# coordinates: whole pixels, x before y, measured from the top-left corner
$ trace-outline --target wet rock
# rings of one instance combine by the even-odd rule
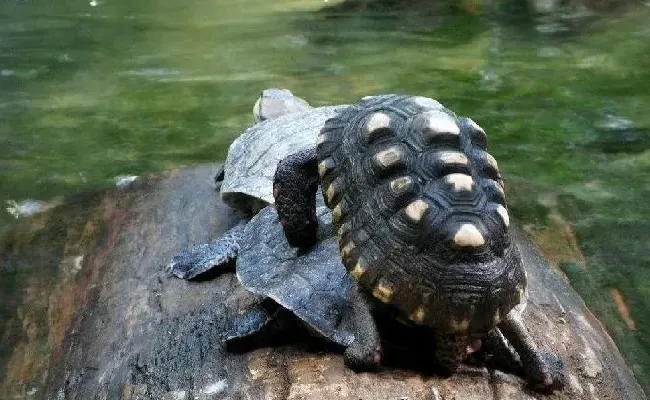
[[[530,280],[530,302],[523,317],[538,341],[564,359],[568,379],[565,389],[547,397],[527,390],[521,378],[498,371],[467,366],[449,379],[427,375],[416,369],[388,367],[377,373],[355,373],[344,366],[341,354],[302,338],[244,353],[231,353],[218,344],[228,320],[257,300],[241,288],[233,274],[225,274],[211,281],[191,282],[166,277],[162,266],[183,247],[209,241],[237,222],[241,216],[221,202],[208,182],[214,169],[210,165],[139,178],[129,186],[67,198],[61,206],[18,221],[0,241],[0,311],[2,350],[0,354],[0,398],[63,399],[393,399],[564,399],[587,398],[612,399],[645,399],[644,394],[609,337],[562,275],[551,267],[523,231],[515,228],[513,234],[521,249]]]

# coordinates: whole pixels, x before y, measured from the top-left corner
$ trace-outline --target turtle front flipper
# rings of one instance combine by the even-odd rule
[[[564,386],[565,380],[563,369],[563,362],[554,354],[543,349],[538,348],[523,322],[521,318],[521,311],[520,307],[517,307],[509,312],[504,320],[499,324],[499,328],[505,337],[518,353],[525,373],[528,384],[532,389],[544,392],[560,389]]]
[[[350,294],[350,306],[344,322],[354,334],[354,340],[346,349],[344,355],[346,365],[351,368],[358,371],[377,369],[381,362],[381,348],[380,337],[368,301],[355,284]]]
[[[169,273],[179,278],[189,280],[198,278],[205,275],[209,272],[213,273],[215,268],[223,267],[236,258],[239,251],[246,223],[242,222],[229,230],[220,238],[209,244],[203,244],[187,249],[182,250],[181,253],[174,257],[166,268]]]
[[[318,224],[316,214],[316,193],[318,186],[318,171],[315,147],[313,148],[292,154],[279,162],[274,176],[273,191],[276,209],[286,237],[290,245],[297,247],[310,247],[317,241],[317,232]]]

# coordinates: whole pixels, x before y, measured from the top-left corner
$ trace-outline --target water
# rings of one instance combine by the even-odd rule
[[[267,87],[287,87],[314,105],[352,102],[367,94],[394,92],[413,93],[434,97],[461,114],[470,115],[489,132],[491,149],[505,174],[513,213],[539,240],[558,250],[549,252],[611,332],[646,390],[650,390],[650,257],[647,240],[650,235],[650,37],[650,7],[645,6],[591,23],[577,32],[560,34],[550,25],[515,26],[477,15],[401,12],[327,13],[317,12],[325,3],[310,0],[132,1],[63,1],[52,2],[4,1],[0,6],[0,200],[47,199],[88,188],[114,184],[114,178],[225,158],[228,144],[251,122],[251,108],[260,91]],[[6,227],[14,217],[2,211],[0,225]]]

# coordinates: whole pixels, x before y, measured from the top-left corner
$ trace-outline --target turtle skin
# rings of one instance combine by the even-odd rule
[[[172,275],[184,279],[200,279],[226,271],[234,259],[237,278],[244,288],[261,297],[261,301],[245,313],[234,318],[230,327],[224,335],[224,341],[235,346],[262,334],[269,339],[280,337],[292,324],[287,320],[297,318],[313,333],[345,349],[344,356],[348,366],[362,370],[370,370],[379,366],[378,334],[374,325],[368,322],[372,320],[370,307],[365,298],[358,295],[355,282],[348,273],[337,256],[338,244],[333,232],[330,211],[323,205],[317,209],[319,221],[318,243],[306,251],[301,251],[288,245],[283,235],[276,211],[271,207],[264,208],[247,223],[238,224],[212,243],[199,245],[183,251],[172,259],[166,268]]]
[[[561,360],[537,347],[521,320],[521,313],[526,297],[526,275],[519,253],[508,232],[509,220],[504,192],[504,183],[496,161],[487,151],[487,135],[472,119],[457,116],[434,99],[402,95],[383,95],[364,98],[360,103],[346,108],[325,123],[314,147],[290,155],[279,163],[275,173],[273,191],[276,206],[288,244],[306,249],[317,241],[318,221],[315,217],[315,195],[320,185],[327,206],[332,210],[342,261],[356,281],[363,296],[393,308],[410,324],[429,329],[436,348],[436,362],[448,373],[453,373],[467,355],[487,339],[489,333],[498,327],[519,354],[530,386],[542,391],[561,388],[564,383]]]

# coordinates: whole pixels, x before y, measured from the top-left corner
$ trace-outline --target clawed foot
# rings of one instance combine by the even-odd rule
[[[535,361],[527,363],[524,366],[528,385],[531,389],[542,392],[550,392],[554,390],[560,389],[564,386],[565,380],[563,369],[563,361],[551,352],[540,349],[536,355]]]
[[[351,346],[347,348],[344,354],[345,363],[350,368],[356,371],[366,371],[377,370],[381,364],[382,354],[382,350],[381,345],[373,346],[358,345],[355,341]]]

